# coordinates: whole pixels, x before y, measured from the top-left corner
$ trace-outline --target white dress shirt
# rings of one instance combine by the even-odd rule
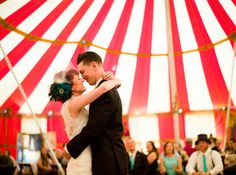
[[[204,153],[200,151],[196,151],[193,153],[191,155],[188,161],[186,168],[186,170],[188,174],[192,174],[194,172],[204,172],[203,169],[203,158],[202,160],[203,154],[206,156],[207,172],[211,174],[211,175],[215,175],[223,171],[223,165],[222,161],[221,156],[218,152],[209,148],[205,153]]]

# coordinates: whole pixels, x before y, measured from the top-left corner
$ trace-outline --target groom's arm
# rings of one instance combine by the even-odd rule
[[[117,102],[117,93],[115,89],[113,89],[104,94],[95,101],[92,103],[94,103],[92,108],[90,112],[94,113],[91,115],[87,124],[82,130],[80,134],[76,135],[67,145],[67,149],[71,156],[74,158],[78,157],[83,150],[90,144],[91,144],[94,139],[99,136],[104,132],[105,127],[110,119],[113,115],[114,111],[114,107]]]

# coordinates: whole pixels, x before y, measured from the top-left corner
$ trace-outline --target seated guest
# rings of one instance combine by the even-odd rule
[[[213,150],[209,147],[209,143],[210,143],[209,139],[208,139],[206,134],[199,134],[196,142],[198,149],[198,151],[196,151],[191,155],[187,164],[186,169],[187,173],[193,175],[198,175],[199,173],[203,175],[207,175],[211,174],[212,175],[216,175],[223,172],[223,165],[222,161],[221,156],[217,151]]]
[[[145,154],[136,150],[136,144],[134,140],[130,138],[130,139],[127,140],[126,143],[129,161],[129,169],[128,174],[131,175],[147,175],[147,170],[148,166],[147,159]]]
[[[175,153],[173,144],[171,142],[167,141],[164,145],[164,153],[161,157],[160,155],[160,172],[161,174],[176,175],[181,174],[183,172],[181,156],[180,158],[179,154]]]
[[[39,159],[37,163],[38,169],[38,175],[53,175],[58,173],[54,171],[53,168],[53,162],[48,153],[48,149],[45,147],[44,146],[41,150],[40,158]]]
[[[16,167],[15,165],[14,167],[14,164],[12,160],[9,156],[5,155],[0,155],[0,174],[5,175],[13,175],[15,171]]]
[[[225,166],[224,172],[224,175],[235,175],[236,173],[236,154],[231,154],[227,156],[226,157],[224,160]]]
[[[157,164],[158,156],[158,152],[153,141],[148,141],[146,144],[147,151],[148,153],[147,157],[148,165],[148,170],[147,175],[157,175],[158,173],[157,169],[158,167],[158,162]]]
[[[4,152],[4,156],[5,155],[9,157],[10,157],[10,158],[12,161],[15,168],[16,166],[14,174],[15,175],[19,174],[18,173],[18,168],[19,168],[17,163],[15,159],[13,158],[15,157],[12,157],[9,150],[5,150]]]

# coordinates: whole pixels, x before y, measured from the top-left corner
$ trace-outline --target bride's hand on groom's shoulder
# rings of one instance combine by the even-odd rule
[[[106,80],[111,80],[115,78],[113,72],[112,71],[108,71],[104,73],[106,74],[103,75],[103,79]]]

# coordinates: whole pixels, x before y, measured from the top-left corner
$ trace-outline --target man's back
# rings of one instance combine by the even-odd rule
[[[112,175],[119,174],[126,174],[128,165],[125,148],[122,140],[121,139],[123,131],[122,120],[122,106],[120,98],[118,93],[116,89],[112,89],[106,93],[90,104],[89,119],[90,119],[88,125],[92,125],[96,132],[100,132],[94,140],[91,144],[92,151],[93,157],[93,174],[114,174]],[[97,122],[97,126],[93,126],[93,122]]]

